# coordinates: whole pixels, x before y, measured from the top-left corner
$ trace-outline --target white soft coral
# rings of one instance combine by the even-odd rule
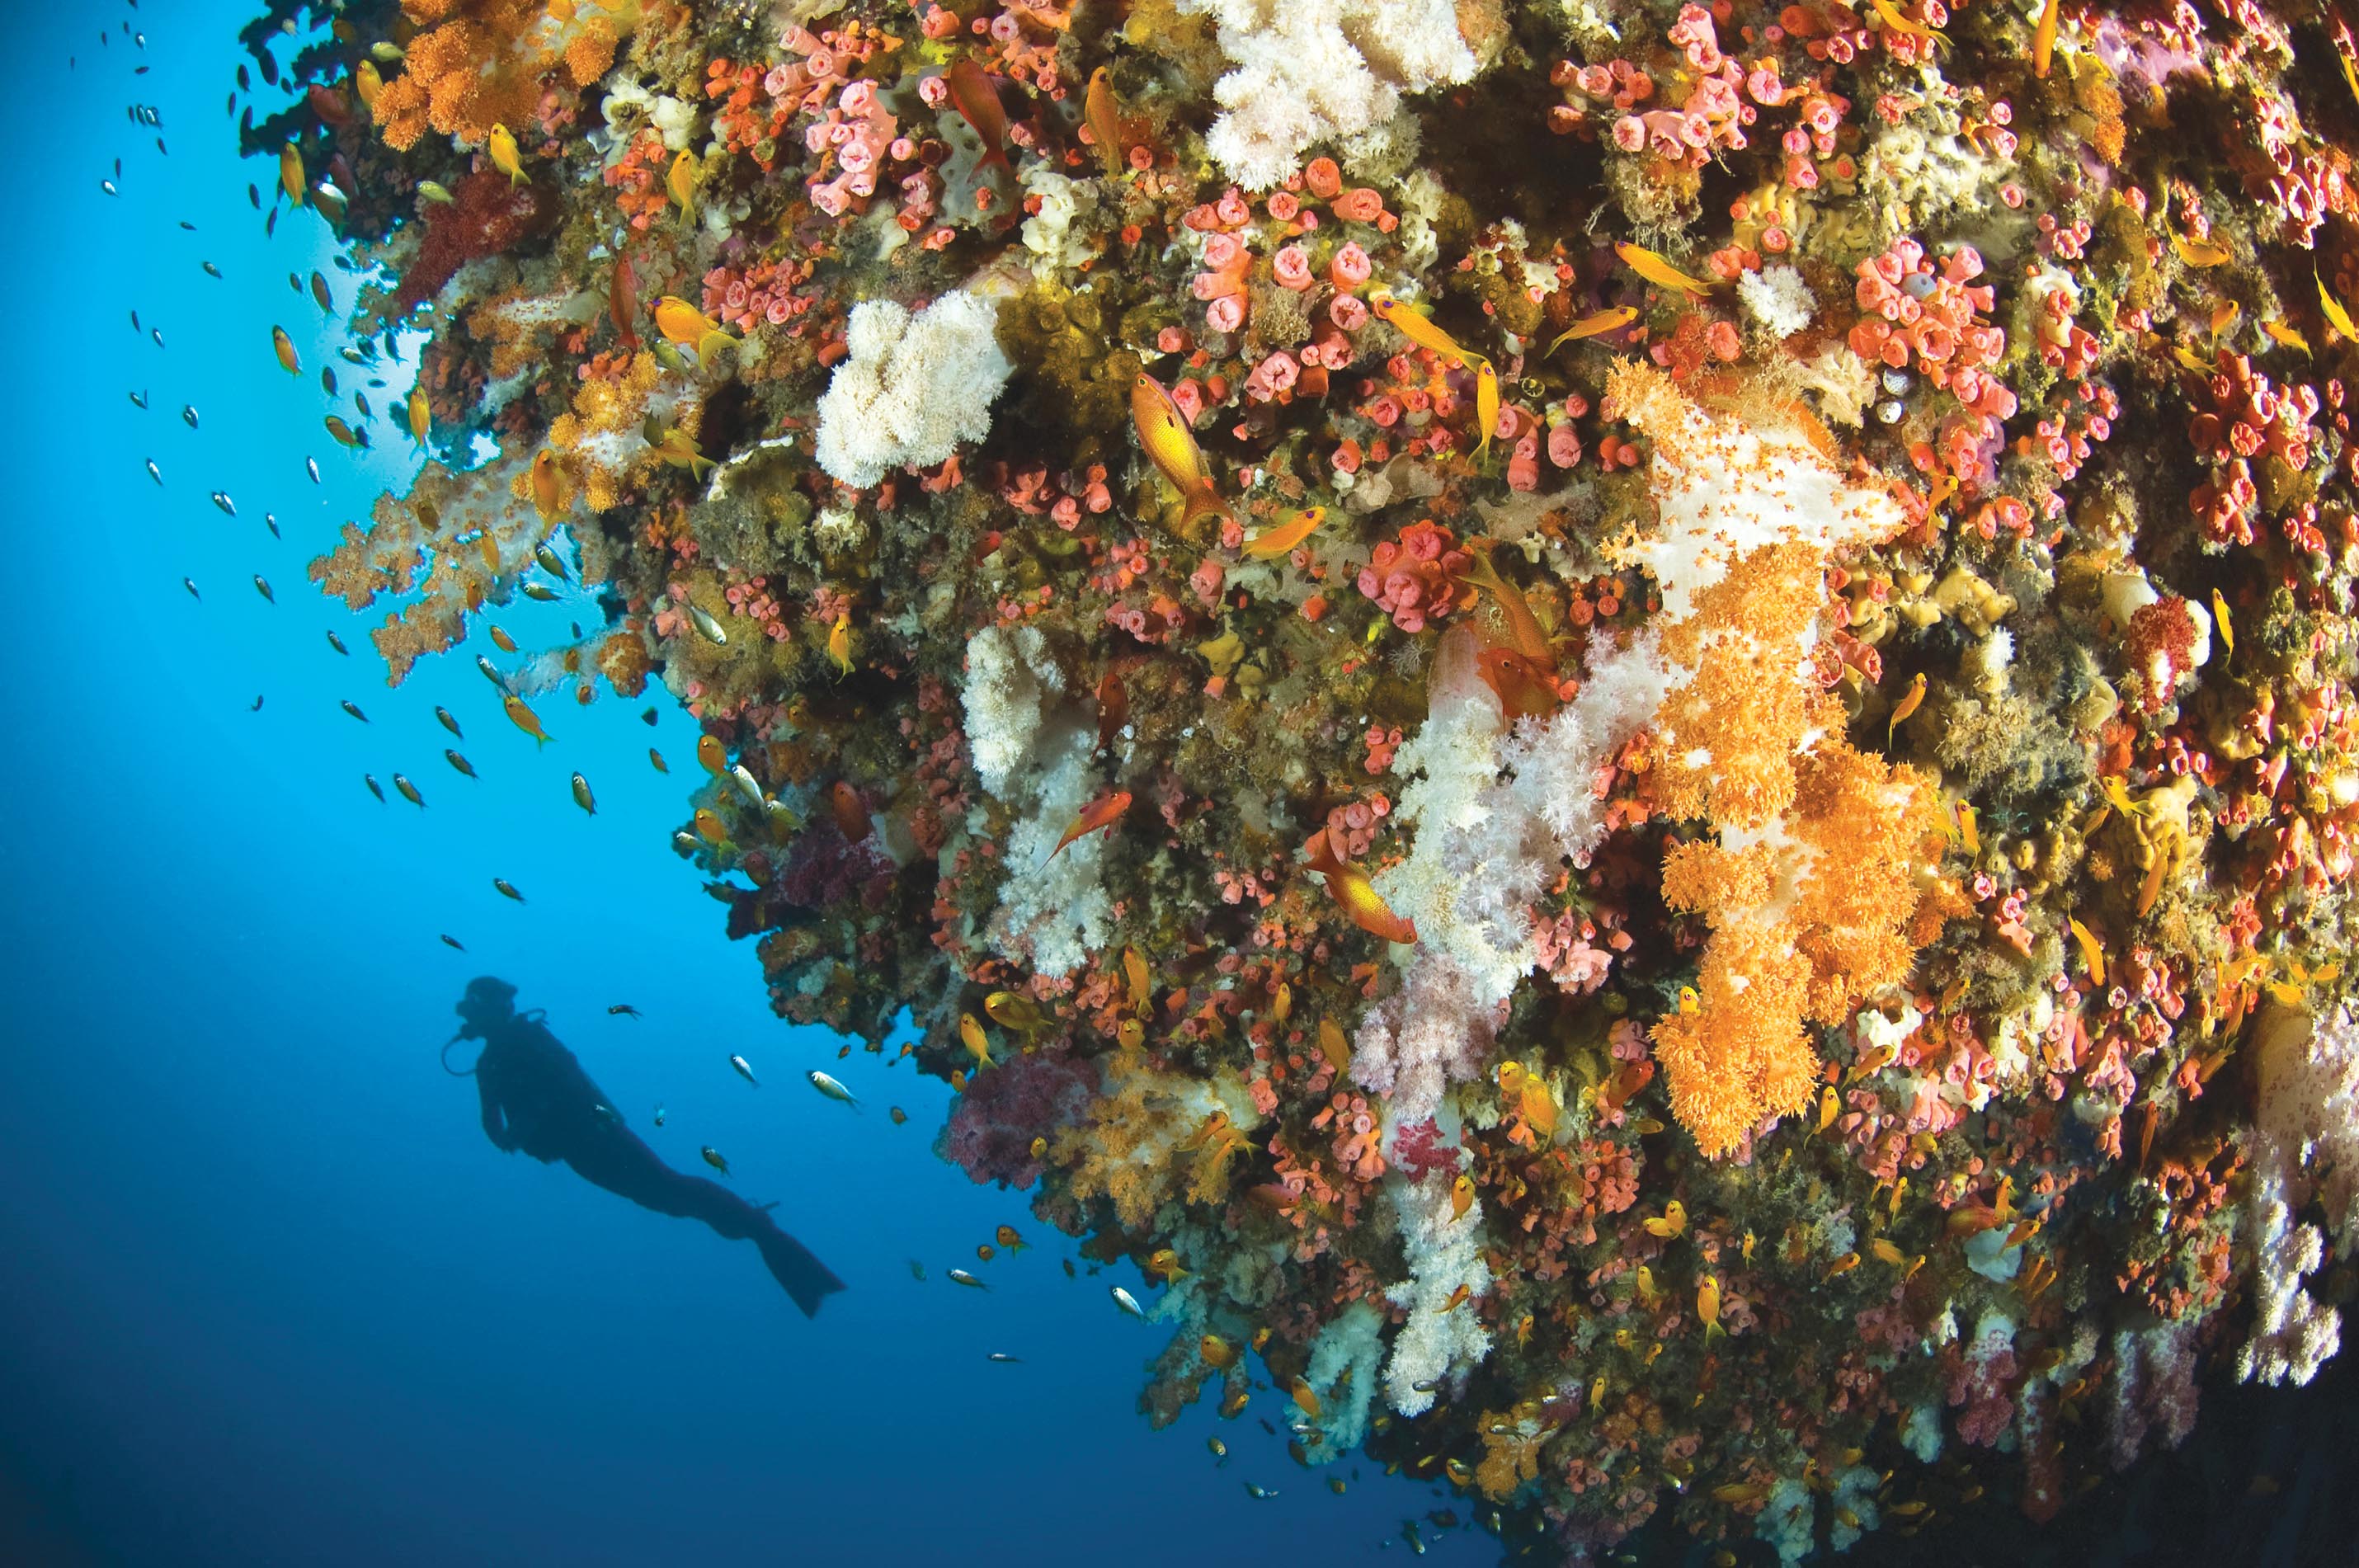
[[[1221,46],[1235,66],[1214,87],[1223,110],[1206,139],[1209,151],[1230,176],[1249,191],[1266,191],[1296,172],[1304,151],[1314,143],[1357,137],[1389,121],[1399,108],[1400,93],[1465,82],[1482,64],[1461,33],[1452,0],[1182,0],[1182,9],[1209,15],[1218,22]]]
[[[821,467],[842,484],[871,486],[898,466],[937,464],[950,458],[960,443],[981,441],[990,430],[990,408],[1010,375],[1011,365],[995,343],[995,308],[989,300],[955,289],[915,315],[893,300],[869,300],[853,307],[846,326],[848,354],[816,406],[819,418],[815,453]]]

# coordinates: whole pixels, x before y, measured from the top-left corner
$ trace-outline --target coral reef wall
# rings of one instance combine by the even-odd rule
[[[2359,369],[2355,44],[2337,12],[2297,0],[2228,5],[1428,0],[353,1],[297,53],[288,108],[245,133],[370,279],[353,332],[429,331],[417,388],[390,416],[429,464],[311,568],[325,591],[386,614],[375,639],[394,683],[517,595],[571,594],[587,624],[564,646],[480,656],[519,702],[668,690],[705,735],[676,837],[786,1017],[880,1045],[906,1011],[917,1065],[963,1090],[940,1147],[978,1181],[1016,1185],[1094,1261],[1139,1260],[1172,1334],[1141,1402],[1158,1422],[1197,1399],[1283,1412],[1305,1465],[1360,1451],[1462,1491],[1466,1516],[1515,1547],[1578,1561],[1643,1529],[1791,1559],[1974,1507],[2051,1518],[2094,1478],[2190,1432],[2201,1374],[2305,1381],[2336,1348],[2359,1213],[2349,944],[2358,505],[2345,370]]]

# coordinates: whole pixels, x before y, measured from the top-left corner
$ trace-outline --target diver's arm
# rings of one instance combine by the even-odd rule
[[[476,1076],[479,1092],[483,1127],[490,1141],[504,1151],[514,1152],[519,1145],[506,1128],[500,1102],[489,1076],[479,1067]]]

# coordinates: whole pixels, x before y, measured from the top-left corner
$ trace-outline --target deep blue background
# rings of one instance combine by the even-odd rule
[[[286,214],[269,243],[244,192],[276,169],[237,160],[228,116],[239,5],[7,6],[9,211],[5,567],[12,663],[0,697],[0,1561],[154,1563],[1166,1563],[1364,1561],[1440,1496],[1374,1473],[1339,1499],[1257,1427],[1283,1396],[1261,1392],[1245,1420],[1149,1432],[1133,1399],[1165,1332],[1118,1315],[1104,1286],[1135,1271],[1071,1282],[1021,1195],[978,1188],[929,1152],[949,1091],[769,1015],[755,959],[668,846],[693,770],[693,726],[674,710],[650,733],[634,702],[538,703],[556,743],[541,753],[506,723],[467,647],[390,693],[357,617],[310,588],[303,564],[410,465],[386,421],[364,461],[327,440],[320,364],[385,408],[407,394],[335,359],[335,327],[285,277],[323,267],[343,309],[354,292],[313,213]],[[460,986],[486,970],[514,980],[654,1146],[682,1164],[705,1142],[853,1287],[811,1323],[794,1313],[752,1252],[488,1145],[471,1087],[436,1067]],[[519,604],[499,617],[529,646],[587,608]],[[447,768],[435,702],[461,716],[480,784]],[[870,1103],[864,1116],[818,1098],[799,1078],[828,1065]],[[1040,1245],[984,1267],[971,1250],[1006,1221]],[[415,779],[430,809],[370,799],[360,775]],[[269,351],[274,321],[294,333],[306,372],[290,379]],[[125,116],[130,103],[158,105],[168,157]],[[1457,1535],[1436,1561],[1490,1562],[1488,1542]],[[576,767],[597,789],[594,821],[569,801]],[[988,1295],[944,1281],[963,1262],[991,1279]],[[766,1080],[757,1092],[725,1065],[741,1050]],[[1234,1455],[1216,1469],[1203,1440],[1217,1428]],[[651,739],[676,765],[667,779],[645,761]]]

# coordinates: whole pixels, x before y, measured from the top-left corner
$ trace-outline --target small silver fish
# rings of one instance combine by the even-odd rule
[[[184,405],[182,415],[185,423],[192,430],[200,430],[200,420],[198,412],[192,405]]]
[[[813,1069],[807,1073],[807,1079],[816,1090],[825,1096],[851,1105],[857,1111],[860,1103],[844,1085],[825,1072]]]
[[[978,1290],[988,1290],[988,1286],[982,1280],[968,1271],[962,1269],[953,1269],[948,1271],[948,1277],[952,1282]]]
[[[143,410],[148,409],[149,405],[148,399],[146,392],[131,392],[127,394],[133,404]]]
[[[700,634],[716,646],[725,646],[728,640],[725,630],[713,616],[700,606],[692,604],[688,606],[691,623]]]
[[[653,1124],[659,1127],[665,1125],[666,1117],[665,1106],[659,1103],[654,1107],[653,1117]]]
[[[1280,1495],[1276,1489],[1267,1488],[1249,1481],[1243,1484],[1248,1495],[1258,1500],[1270,1500]]]
[[[150,459],[146,462],[146,467],[150,476],[158,486],[162,485],[163,482],[159,467],[154,460]]]
[[[756,1087],[761,1086],[746,1059],[741,1054],[734,1054],[729,1057],[730,1065],[751,1084]]]
[[[1110,1288],[1110,1293],[1116,1305],[1125,1312],[1136,1318],[1145,1319],[1146,1313],[1140,1303],[1125,1288],[1116,1285]]]
[[[216,491],[212,493],[212,498],[216,506],[228,516],[234,517],[237,515],[234,500],[225,492]]]
[[[321,473],[315,458],[307,456],[305,463],[307,473],[313,483],[317,485],[321,483]]]
[[[111,197],[119,197],[120,193],[119,190],[112,180],[102,179],[102,191]]]
[[[202,268],[209,276],[218,279],[222,278],[223,275],[219,267],[209,259],[201,263]]]
[[[732,765],[731,775],[734,781],[753,805],[759,808],[766,802],[759,783],[743,764]]]
[[[994,1352],[987,1355],[986,1361],[998,1364],[1020,1364],[1021,1357],[1006,1353]]]

